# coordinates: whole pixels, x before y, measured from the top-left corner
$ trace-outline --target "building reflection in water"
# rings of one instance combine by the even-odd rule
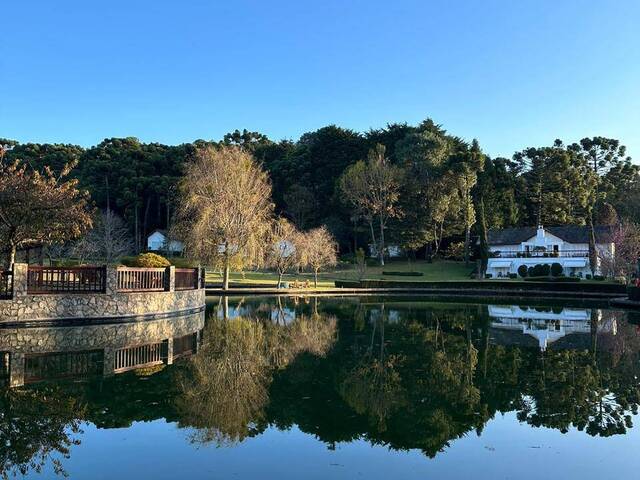
[[[61,326],[23,329],[14,328],[0,329],[0,380],[3,385],[14,387],[46,380],[95,376],[108,376],[136,369],[172,364],[176,359],[196,353],[201,339],[205,315],[204,311],[190,315],[140,322],[121,323],[97,325]]]
[[[501,332],[517,332],[531,337],[537,341],[539,347],[543,352],[553,343],[565,337],[572,335],[589,337],[594,334],[606,333],[607,334],[616,335],[617,329],[617,318],[609,312],[598,309],[545,307],[532,307],[512,305],[488,305],[488,311],[491,321],[491,328],[494,336],[505,340],[508,335]]]

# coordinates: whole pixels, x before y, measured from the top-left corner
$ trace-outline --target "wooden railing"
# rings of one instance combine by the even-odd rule
[[[175,290],[186,290],[197,289],[199,281],[198,275],[199,269],[197,268],[175,268]]]
[[[70,377],[80,377],[98,375],[103,374],[103,351],[99,350],[92,351],[72,352],[58,352],[42,354],[30,354],[25,357],[25,370],[24,381],[27,383]]]
[[[13,295],[13,275],[12,271],[8,270],[0,270],[0,299],[11,299]]]
[[[29,266],[27,276],[27,293],[45,293],[49,294],[64,293],[104,293],[106,290],[106,267],[89,266],[77,267],[55,267]]]
[[[120,349],[115,352],[114,363],[114,373],[120,373],[128,370],[161,364],[166,361],[168,353],[168,341],[161,342]]]
[[[163,268],[140,268],[118,267],[117,274],[117,290],[130,292],[143,291],[162,291],[169,290],[169,286],[167,269]]]

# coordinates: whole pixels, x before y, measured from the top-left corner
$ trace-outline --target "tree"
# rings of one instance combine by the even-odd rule
[[[185,175],[179,186],[179,203],[177,211],[176,237],[183,240],[188,253],[206,263],[223,265],[223,289],[228,289],[231,264],[241,265],[256,264],[262,256],[273,210],[271,199],[271,186],[267,175],[248,152],[236,146],[223,146],[216,148],[209,146],[197,149],[193,161],[186,166]]]
[[[49,167],[44,167],[42,173],[29,167],[24,162],[16,161],[11,164],[0,164],[0,244],[5,245],[9,253],[8,260],[10,266],[15,262],[16,251],[21,248],[66,241],[78,237],[92,226],[88,192],[78,189],[78,181],[74,179],[65,179],[76,164],[70,162],[56,176]]]
[[[293,184],[284,196],[285,208],[287,213],[298,228],[303,229],[308,225],[309,221],[313,217],[313,213],[316,207],[316,201],[313,195],[308,188],[298,184]]]
[[[314,273],[314,285],[317,289],[318,283],[318,272],[322,269],[337,264],[337,246],[335,240],[326,227],[319,227],[304,233],[301,242],[301,264],[310,267]]]
[[[614,250],[612,255],[600,251],[599,254],[603,274],[611,278],[622,277],[628,282],[637,271],[640,257],[640,227],[636,224],[624,220],[622,223],[614,228],[611,241],[614,243]]]
[[[108,209],[101,212],[95,224],[95,226],[87,235],[87,239],[92,246],[95,258],[110,264],[115,262],[125,255],[130,254],[133,248],[133,242],[129,232],[121,218],[115,214],[112,210]]]
[[[283,275],[299,264],[300,246],[300,234],[290,222],[283,218],[278,218],[273,222],[268,241],[266,252],[267,265],[275,268],[278,273],[278,288],[280,287]]]
[[[369,221],[372,232],[372,239],[375,245],[373,230],[373,220],[377,219],[379,230],[379,242],[377,248],[380,264],[384,266],[385,236],[385,229],[390,218],[401,216],[398,206],[402,176],[402,172],[400,168],[390,165],[385,155],[385,146],[378,144],[374,149],[370,150],[366,164],[361,161],[348,168],[340,179],[340,186],[343,194],[363,215]]]
[[[480,278],[484,278],[487,268],[489,255],[488,236],[485,213],[484,200],[481,198],[479,202],[479,254],[481,263],[480,264]]]

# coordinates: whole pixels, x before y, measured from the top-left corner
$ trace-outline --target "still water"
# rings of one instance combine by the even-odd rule
[[[0,439],[0,466],[4,477],[103,479],[124,478],[193,479],[456,478],[635,478],[640,470],[640,376],[640,335],[636,314],[583,304],[467,303],[411,297],[305,298],[236,297],[210,300],[206,313],[142,323],[0,330]]]

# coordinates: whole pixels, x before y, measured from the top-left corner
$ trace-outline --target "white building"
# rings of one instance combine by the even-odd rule
[[[183,243],[177,240],[168,240],[167,232],[163,230],[156,230],[150,234],[147,239],[147,250],[154,252],[168,252],[174,254],[179,254],[183,252],[184,248]]]
[[[548,264],[559,263],[563,269],[562,273],[567,276],[583,277],[591,273],[589,261],[589,228],[585,226],[571,226],[545,227],[540,226],[536,229],[532,227],[511,228],[499,230],[489,230],[488,237],[490,256],[487,266],[487,273],[493,278],[504,278],[512,274],[517,274],[520,266],[532,267],[539,264]],[[613,255],[615,246],[612,240],[612,227],[608,226],[595,226],[596,249],[599,257]],[[601,274],[599,266],[594,274]]]

